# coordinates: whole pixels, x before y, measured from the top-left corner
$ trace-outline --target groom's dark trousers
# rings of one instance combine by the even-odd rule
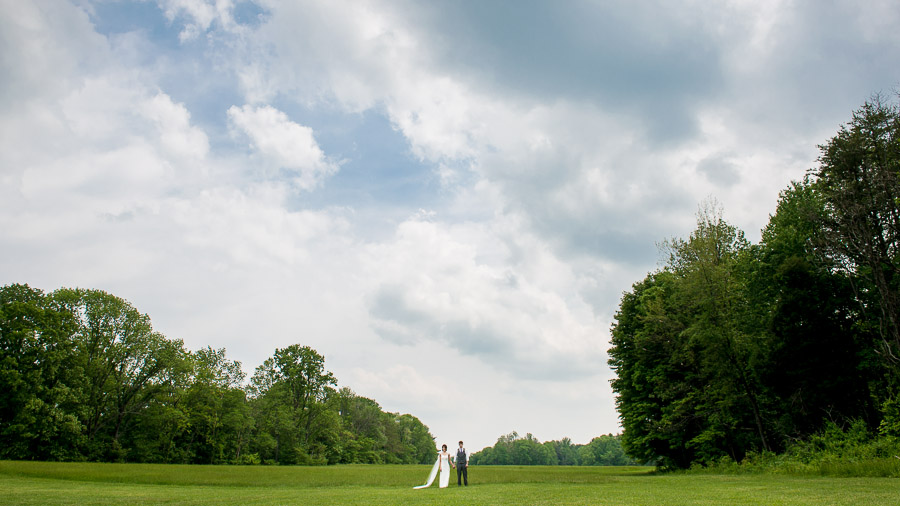
[[[458,485],[462,485],[463,479],[466,486],[468,485],[467,478],[467,463],[465,464],[457,464],[457,471]]]

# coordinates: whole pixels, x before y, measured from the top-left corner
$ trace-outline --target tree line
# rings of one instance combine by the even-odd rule
[[[225,349],[186,350],[181,340],[172,340],[153,330],[149,317],[121,298],[99,290],[61,288],[48,294],[21,283],[0,287],[0,459],[182,463],[210,464],[231,463],[247,464],[430,463],[437,457],[434,439],[427,426],[410,414],[385,413],[376,401],[357,395],[347,387],[338,389],[336,377],[324,367],[324,357],[308,346],[293,345],[277,350],[247,380],[239,362],[227,358]]]
[[[701,205],[695,230],[688,237],[666,240],[661,247],[667,262],[624,293],[613,325],[609,364],[617,374],[612,384],[623,429],[622,444],[630,456],[676,469],[727,459],[740,461],[750,454],[783,452],[789,445],[807,440],[834,427],[864,427],[872,437],[900,437],[900,297],[900,107],[878,95],[854,113],[851,120],[820,148],[818,166],[783,191],[758,244],[751,244],[738,229],[727,222],[715,202]]]
[[[625,454],[621,442],[621,436],[609,434],[594,438],[590,443],[583,445],[573,444],[569,437],[556,441],[549,441],[542,443],[530,433],[522,437],[515,431],[498,438],[496,445],[471,454],[471,464],[476,465],[537,465],[590,466],[609,466],[640,465],[637,461]]]

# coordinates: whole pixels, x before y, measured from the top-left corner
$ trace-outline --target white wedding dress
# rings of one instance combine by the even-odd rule
[[[414,487],[414,489],[421,489],[429,487],[433,482],[439,471],[440,473],[439,488],[447,488],[450,476],[450,468],[449,453],[441,453],[433,466],[426,483],[422,485]]]

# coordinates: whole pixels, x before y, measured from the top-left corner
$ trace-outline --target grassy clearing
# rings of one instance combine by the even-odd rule
[[[390,505],[397,504],[444,505],[462,501],[473,504],[517,505],[572,504],[661,506],[670,505],[830,505],[893,504],[900,495],[900,480],[888,478],[833,478],[810,476],[759,475],[657,475],[644,468],[601,468],[480,466],[471,468],[471,486],[458,488],[454,484],[448,489],[411,490],[426,479],[430,466],[391,466],[275,467],[141,465],[13,462],[0,462],[0,504],[81,505],[169,504],[178,505],[275,504],[320,505],[331,504]]]

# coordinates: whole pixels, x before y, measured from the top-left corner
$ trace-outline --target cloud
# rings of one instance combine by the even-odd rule
[[[652,141],[659,143],[693,134],[694,124],[691,109],[701,99],[717,93],[722,81],[721,50],[703,16],[687,15],[684,6],[660,2],[627,5],[572,2],[563,10],[541,2],[526,1],[513,4],[462,4],[455,2],[433,2],[419,9],[413,9],[415,22],[423,27],[421,32],[435,32],[428,39],[440,41],[442,46],[431,48],[441,64],[493,94],[524,96],[544,102],[564,99],[587,103],[615,112],[636,115]]]
[[[208,138],[204,132],[191,124],[190,115],[185,108],[163,93],[148,90],[128,77],[114,75],[110,77],[85,77],[70,91],[40,105],[36,103],[19,115],[5,118],[4,126],[16,125],[18,132],[6,139],[3,157],[8,164],[11,187],[18,197],[32,203],[44,202],[46,212],[58,212],[61,223],[71,220],[78,225],[72,231],[79,230],[88,223],[84,218],[109,214],[116,215],[138,209],[155,209],[162,195],[191,191],[207,173]]]
[[[704,158],[697,166],[697,170],[701,173],[711,182],[726,186],[730,186],[734,184],[738,181],[738,176],[737,169],[727,156],[719,155]]]
[[[203,160],[209,152],[209,143],[205,132],[191,125],[191,115],[183,105],[174,103],[170,97],[162,93],[158,93],[141,104],[143,116],[152,122],[159,133],[160,146],[172,156],[188,159]]]
[[[287,188],[269,183],[244,187],[240,189],[224,187],[206,189],[190,199],[180,199],[167,202],[173,220],[183,231],[186,243],[197,250],[193,253],[214,260],[219,269],[257,267],[280,269],[307,264],[317,243],[331,237],[339,238],[347,228],[346,219],[326,211],[287,211],[284,205],[290,195]]]
[[[705,195],[670,179],[657,163],[669,161],[652,152],[640,152],[648,127],[647,118],[657,118],[659,110],[635,117],[627,108],[613,107],[591,95],[548,93],[538,87],[521,94],[518,89],[532,85],[534,78],[522,78],[513,86],[478,78],[480,70],[493,67],[474,57],[469,65],[447,66],[443,47],[483,43],[477,47],[491,49],[486,33],[475,33],[471,39],[463,36],[482,25],[455,32],[453,16],[477,16],[481,12],[459,13],[451,7],[447,27],[415,8],[402,11],[390,3],[344,5],[340,3],[294,5],[270,4],[271,21],[259,29],[270,55],[283,64],[269,65],[265,56],[255,59],[252,68],[269,70],[261,80],[276,89],[297,89],[305,96],[324,96],[351,111],[380,105],[420,159],[438,165],[441,179],[451,192],[477,184],[491,185],[505,208],[527,218],[528,225],[563,248],[562,255],[606,254],[638,261],[655,258],[655,242],[674,220],[684,221],[676,214],[652,209],[678,203],[685,207],[689,222],[694,204]],[[606,90],[583,73],[564,74],[582,86]],[[529,68],[535,75],[554,74],[554,70],[535,63]],[[541,62],[549,64],[563,49],[555,45]],[[572,51],[587,56],[592,49],[570,42]],[[635,65],[654,65],[637,55]],[[639,90],[628,89],[633,101],[637,101]],[[658,41],[639,42],[634,45],[664,44]],[[531,12],[528,19],[540,19],[540,12]],[[691,26],[678,29],[688,38]],[[300,25],[303,37],[292,36]],[[255,90],[253,96],[270,96],[274,91],[259,94]],[[626,60],[632,57],[625,53],[617,57]],[[699,128],[697,118],[687,120]],[[673,193],[673,187],[688,193]],[[672,101],[680,98],[672,91]]]
[[[442,399],[464,397],[464,392],[460,391],[453,383],[448,383],[442,374],[423,374],[415,367],[403,364],[396,364],[383,369],[361,368],[354,368],[350,373],[347,384],[364,386],[366,391],[360,395],[371,396],[376,400],[386,406],[414,403],[429,406],[430,410],[437,411]]]
[[[799,177],[797,162],[815,159],[815,146],[830,130],[808,130],[811,119],[832,129],[880,83],[892,87],[890,64],[868,66],[855,72],[859,55],[887,59],[892,51],[871,51],[876,44],[897,48],[896,39],[874,13],[884,8],[861,9],[854,3],[839,3],[825,10],[806,3],[730,2],[704,7],[702,13],[661,3],[625,7],[581,2],[561,11],[536,2],[508,6],[440,2],[421,6],[402,2],[282,4],[270,1],[271,21],[259,30],[277,64],[257,64],[252,68],[268,70],[265,81],[275,90],[294,90],[353,111],[382,106],[419,158],[446,166],[451,161],[468,161],[476,174],[499,186],[509,205],[533,216],[532,222],[576,249],[598,242],[593,238],[565,239],[560,223],[582,223],[567,230],[587,230],[592,224],[621,223],[624,215],[641,221],[647,208],[653,217],[623,231],[609,231],[611,237],[642,231],[648,239],[635,242],[650,244],[677,219],[679,232],[698,201],[728,185],[722,180],[696,182],[679,172],[716,153],[727,152],[738,171],[764,173],[769,183],[757,209],[760,217],[751,227],[759,229],[769,210],[765,205],[793,177]],[[588,172],[598,193],[592,196],[582,189],[577,210],[564,187],[584,183]],[[790,170],[751,166],[761,152],[782,154],[780,161]],[[613,199],[624,192],[637,203],[608,220],[602,218],[623,207]],[[711,129],[713,116],[732,134],[727,145],[715,144],[724,137]],[[555,191],[563,205],[541,201],[548,189]],[[830,45],[835,34],[849,42],[836,53]],[[810,88],[810,82],[828,82],[827,94]],[[657,205],[676,205],[682,212],[657,211]],[[468,181],[444,171],[445,181]],[[860,95],[848,96],[844,90],[861,90]],[[841,18],[853,20],[849,27],[840,25]]]
[[[367,296],[372,326],[387,341],[409,347],[434,340],[519,375],[529,368],[548,372],[554,359],[538,362],[532,356],[554,357],[554,334],[602,336],[622,290],[655,266],[658,240],[691,231],[697,203],[711,194],[721,198],[738,224],[753,233],[762,225],[781,188],[813,158],[815,142],[804,136],[774,138],[750,116],[749,103],[734,99],[737,91],[756,97],[739,78],[771,81],[764,71],[781,53],[767,42],[796,20],[779,4],[766,4],[760,9],[737,2],[709,8],[702,17],[665,5],[625,7],[579,4],[568,12],[533,4],[512,7],[443,3],[422,7],[399,2],[268,4],[271,17],[258,31],[267,51],[248,66],[256,77],[252,97],[271,97],[290,89],[309,101],[352,111],[382,109],[419,159],[435,166],[445,189],[457,197],[441,221],[408,220],[398,225],[395,243],[381,242],[384,281]],[[544,257],[589,274],[561,286],[542,286],[518,256],[529,247],[540,249]],[[501,236],[497,223],[517,221],[514,233],[529,237],[528,246]],[[541,321],[538,308],[554,307],[554,296],[565,310]],[[475,226],[452,225],[457,218],[485,224],[478,234]],[[764,114],[794,120],[791,108]],[[785,71],[790,89],[797,89],[799,78]],[[501,258],[495,263],[482,261],[486,249]],[[579,314],[581,303],[597,313],[587,317]]]
[[[313,190],[322,180],[338,171],[338,165],[328,160],[314,138],[312,129],[290,121],[286,114],[270,106],[254,106],[246,105],[242,107],[232,106],[228,111],[228,117],[234,127],[247,135],[250,139],[252,147],[266,160],[276,168],[285,169],[292,175],[293,182],[300,190]]]
[[[395,344],[412,346],[425,342],[438,342],[465,355],[475,356],[491,367],[519,377],[536,378],[574,378],[595,374],[597,363],[604,359],[596,334],[597,323],[589,306],[577,296],[578,276],[522,231],[501,231],[502,239],[488,225],[450,225],[413,219],[400,224],[394,241],[369,247],[370,262],[377,267],[379,283],[369,295],[369,308],[373,329],[384,339]]]
[[[84,10],[62,0],[48,0],[44,2],[17,2],[13,0],[3,0],[0,5],[4,14],[0,20],[0,70],[4,76],[0,83],[0,103],[5,111],[17,111],[32,105],[32,100],[45,94],[60,94],[78,84],[73,80],[82,72],[91,72],[103,68],[110,54],[106,40],[93,31],[88,16]]]
[[[159,0],[158,3],[168,20],[172,22],[179,18],[187,20],[179,36],[180,41],[185,42],[195,39],[201,34],[206,33],[214,22],[218,22],[224,30],[234,29],[235,25],[232,13],[235,2],[231,0]]]

